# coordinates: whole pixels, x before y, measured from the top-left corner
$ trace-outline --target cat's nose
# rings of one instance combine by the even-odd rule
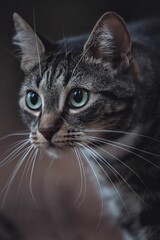
[[[46,140],[51,141],[52,137],[54,134],[54,130],[51,128],[45,128],[47,129],[43,128],[41,129],[39,129],[39,131],[43,136]]]

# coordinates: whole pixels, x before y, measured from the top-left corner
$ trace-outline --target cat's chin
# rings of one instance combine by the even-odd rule
[[[54,158],[58,158],[59,154],[60,154],[61,150],[51,146],[49,146],[48,148],[47,146],[46,152],[50,157]]]
[[[67,154],[68,150],[67,152],[65,149],[58,148],[53,146],[49,146],[46,150],[47,154],[51,157],[55,159],[57,159],[64,158],[62,159],[66,158]]]

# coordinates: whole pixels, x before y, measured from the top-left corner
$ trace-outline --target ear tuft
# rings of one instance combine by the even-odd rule
[[[124,71],[128,68],[133,56],[132,51],[130,36],[127,29],[126,25],[122,18],[117,14],[113,12],[108,12],[103,15],[96,24],[91,33],[84,47],[84,51],[88,52],[91,56],[97,59],[100,59],[105,62],[109,62],[112,64],[113,68],[117,70],[119,72]]]
[[[17,45],[20,48],[21,52],[21,66],[22,70],[27,71],[34,67],[37,64],[41,61],[45,54],[45,49],[43,44],[40,39],[37,35],[27,23],[16,13],[13,14],[14,25],[15,27],[16,33],[13,39],[13,44]]]

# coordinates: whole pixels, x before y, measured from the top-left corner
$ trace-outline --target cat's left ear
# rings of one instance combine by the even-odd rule
[[[103,15],[96,24],[89,37],[84,47],[84,53],[85,53],[94,59],[102,60],[105,63],[111,63],[111,66],[112,64],[114,70],[117,70],[117,72],[122,72],[126,70],[129,66],[133,56],[130,37],[125,23],[121,17],[117,14],[113,12],[108,12]]]
[[[17,13],[14,13],[13,16],[16,33],[13,39],[13,43],[19,47],[21,51],[21,67],[23,71],[28,71],[41,61],[44,57],[45,55],[45,48],[42,42],[35,32],[32,29]]]

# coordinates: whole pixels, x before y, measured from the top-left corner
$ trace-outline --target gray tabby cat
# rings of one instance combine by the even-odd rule
[[[80,155],[90,168],[94,168],[101,184],[104,200],[115,222],[120,226],[124,240],[160,240],[160,234],[160,148],[160,124],[160,56],[159,32],[156,20],[140,22],[129,26],[133,41],[122,18],[115,13],[109,11],[99,19],[89,36],[84,36],[68,38],[55,43],[38,36],[20,16],[14,13],[14,19],[16,31],[14,42],[21,50],[21,68],[24,72],[25,78],[20,91],[20,106],[23,118],[30,130],[30,142],[37,148],[45,149],[52,157],[60,156],[64,158],[68,151],[75,152]]]

